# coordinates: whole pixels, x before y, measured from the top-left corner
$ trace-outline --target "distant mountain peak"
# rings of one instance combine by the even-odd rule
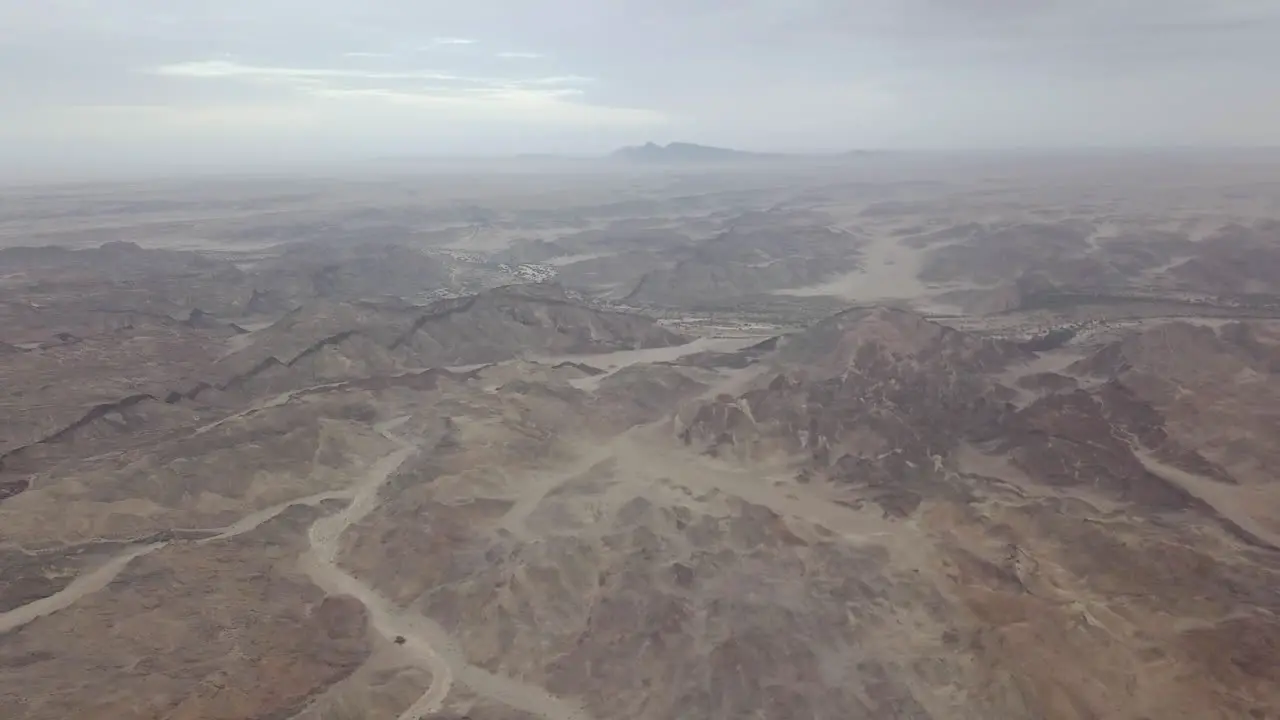
[[[682,142],[672,142],[664,146],[650,141],[642,145],[624,147],[612,153],[611,158],[632,162],[712,162],[735,161],[775,157],[774,155],[742,151],[733,149]]]

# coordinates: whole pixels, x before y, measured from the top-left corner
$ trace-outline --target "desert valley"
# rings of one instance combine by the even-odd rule
[[[374,169],[351,177],[238,177],[7,187],[0,196],[0,717],[36,720],[485,720],[1280,719],[1280,156],[1261,154],[934,157],[891,153],[785,160],[700,154],[683,164],[646,145],[613,164],[436,171]]]

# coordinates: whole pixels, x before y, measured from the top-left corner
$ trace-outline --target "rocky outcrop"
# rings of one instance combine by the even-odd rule
[[[962,443],[984,443],[999,437],[1012,408],[992,399],[993,382],[982,374],[999,370],[1021,353],[1009,345],[981,340],[929,322],[907,311],[883,309],[843,313],[801,334],[784,339],[770,359],[780,369],[737,397],[723,397],[686,412],[679,422],[682,439],[714,453],[761,459],[781,457],[797,458],[803,477],[868,488],[872,497],[892,513],[910,512],[923,494],[953,490],[937,482],[944,472],[940,462]]]
[[[1153,513],[1196,510],[1215,517],[1215,512],[1187,490],[1148,470],[1134,451],[1148,451],[1188,471],[1229,485],[1235,482],[1225,470],[1170,433],[1165,416],[1119,377],[1088,390],[1078,389],[1075,378],[1053,373],[1026,376],[1018,384],[1048,393],[1021,410],[1000,400],[999,371],[1030,355],[1011,343],[982,339],[947,328],[904,310],[877,309],[846,312],[795,336],[785,338],[767,360],[778,369],[738,396],[722,397],[687,411],[677,423],[681,439],[715,453],[755,459],[792,458],[805,478],[873,488],[894,488],[893,497],[965,494],[949,469],[952,456],[963,447],[979,447],[1006,457],[1034,481],[1056,488],[1082,487]],[[1124,357],[1141,355],[1143,344],[1108,347],[1072,367],[1075,371],[1123,377],[1134,365]],[[1187,327],[1186,331],[1210,347],[1221,345],[1211,329]]]
[[[443,307],[430,309],[393,347],[407,362],[425,365],[457,365],[491,362],[527,355],[591,354],[615,351],[680,345],[688,340],[642,316],[597,310],[571,302],[558,287],[530,290],[527,285],[487,292],[464,303],[451,302]]]
[[[410,298],[421,293],[453,287],[449,265],[442,257],[423,253],[417,248],[392,242],[343,242],[307,243],[288,247],[282,256],[261,264],[252,274],[256,288],[245,313],[277,310],[282,307],[299,305],[318,299],[339,302],[390,296]]]
[[[687,306],[818,284],[838,274],[856,269],[858,265],[858,248],[866,242],[865,238],[828,226],[814,226],[812,217],[803,223],[785,212],[775,214],[764,213],[742,218],[730,229],[690,248],[674,251],[668,265],[645,273],[624,298],[626,302],[668,306]]]
[[[119,415],[123,421],[123,413],[144,402],[158,402],[157,398],[149,394],[139,394],[129,396],[115,402],[99,404],[91,408],[78,419],[31,444],[18,447],[0,455],[0,473],[15,472],[14,465],[31,452],[33,448],[43,445],[67,442],[76,436],[78,432],[95,422],[112,414]],[[5,497],[16,493],[10,491]],[[17,487],[16,480],[13,487]]]

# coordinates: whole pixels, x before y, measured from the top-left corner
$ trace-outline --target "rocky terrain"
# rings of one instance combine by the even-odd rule
[[[130,188],[133,211],[88,194],[74,213],[33,188],[0,229],[31,238],[0,253],[0,718],[149,720],[910,719],[1280,718],[1280,445],[1280,296],[1265,268],[1280,246],[1276,220],[1214,177],[1196,186],[1116,183],[1105,194],[1075,174],[1013,168],[1001,185],[970,168],[877,170],[876,178],[791,167],[763,171],[564,179],[496,180],[483,193],[456,177],[447,203],[408,180],[341,193],[328,184],[212,190]]]
[[[860,246],[865,240],[854,233],[822,224],[830,218],[808,214],[762,213],[738,218],[731,228],[689,249],[673,254],[671,266],[654,269],[641,276],[623,301],[658,305],[697,306],[701,303],[727,300],[789,288],[809,286],[857,267]]]

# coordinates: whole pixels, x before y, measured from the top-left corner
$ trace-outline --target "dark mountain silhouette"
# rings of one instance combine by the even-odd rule
[[[664,146],[651,142],[642,145],[624,147],[612,153],[611,158],[628,162],[647,163],[690,163],[737,162],[751,160],[777,159],[786,156],[775,154],[757,153],[690,143],[674,142]]]

